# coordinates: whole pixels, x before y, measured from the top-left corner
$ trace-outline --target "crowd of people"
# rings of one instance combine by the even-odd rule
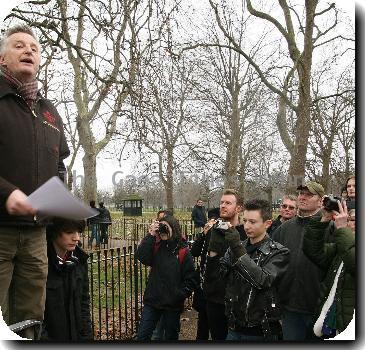
[[[356,298],[355,289],[355,176],[347,179],[341,200],[325,196],[324,188],[317,182],[310,181],[297,188],[297,196],[287,195],[282,200],[279,216],[273,221],[271,203],[261,199],[245,201],[235,189],[223,190],[219,208],[208,210],[208,218],[202,200],[198,199],[191,215],[197,237],[190,247],[182,233],[178,221],[170,211],[161,211],[138,246],[136,256],[141,263],[151,267],[143,299],[143,307],[138,327],[137,340],[142,341],[156,340],[175,341],[179,338],[181,313],[186,299],[193,295],[193,305],[198,312],[197,340],[230,341],[313,341],[332,337],[345,329],[353,316]],[[62,120],[53,104],[39,93],[36,77],[40,62],[40,44],[29,26],[19,25],[8,30],[0,41],[0,139],[0,305],[3,316],[8,325],[28,320],[36,320],[40,322],[23,330],[20,335],[29,339],[68,341],[81,341],[92,340],[87,262],[88,256],[79,246],[80,235],[85,228],[85,222],[56,218],[48,222],[37,217],[37,211],[27,202],[27,196],[53,176],[64,177],[65,171],[64,160],[70,153],[64,136]],[[91,232],[89,246],[96,240],[97,246],[108,241],[108,227],[111,222],[110,214],[101,201],[98,209],[93,201],[89,204],[100,212],[97,216],[89,219],[87,223]],[[194,258],[198,258],[200,264],[195,267]]]
[[[345,329],[353,317],[355,306],[355,176],[350,176],[346,182],[346,198],[326,196],[322,185],[312,180],[297,187],[297,196],[287,195],[282,198],[279,215],[272,221],[272,205],[265,200],[259,199],[244,202],[236,190],[228,189],[223,192],[219,208],[208,210],[208,218],[202,200],[198,199],[192,213],[192,219],[196,225],[196,238],[191,245],[189,255],[200,259],[196,269],[195,279],[190,275],[190,288],[181,293],[187,283],[181,275],[176,282],[176,271],[158,268],[153,252],[160,239],[158,223],[166,221],[166,217],[158,218],[138,248],[145,251],[147,241],[149,260],[139,259],[143,263],[149,265],[155,280],[158,273],[161,282],[169,291],[175,291],[186,298],[193,293],[193,307],[198,313],[196,341],[233,341],[317,341],[333,337]],[[146,320],[146,316],[141,319],[140,328],[150,327],[148,333],[138,334],[138,340],[177,340],[177,332],[173,337],[163,331],[168,323],[157,317]],[[171,262],[175,267],[179,265],[176,248],[177,240],[171,235],[163,235]],[[182,311],[182,300],[177,298],[175,305],[162,306],[156,301],[155,308],[159,309],[158,315],[170,309]],[[153,285],[149,283],[145,295],[153,295]],[[144,303],[151,303],[145,296]],[[156,332],[159,336],[153,337]]]

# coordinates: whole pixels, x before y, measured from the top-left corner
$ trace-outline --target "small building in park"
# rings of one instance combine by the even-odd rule
[[[122,200],[119,206],[123,211],[123,215],[126,216],[142,216],[143,200],[144,199],[137,194],[131,194],[122,199]]]

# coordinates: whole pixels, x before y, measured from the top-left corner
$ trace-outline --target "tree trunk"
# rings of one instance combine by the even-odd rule
[[[238,98],[240,89],[232,91],[232,116],[230,122],[230,128],[231,134],[228,145],[226,155],[225,165],[226,175],[224,184],[225,188],[232,188],[236,189],[238,186],[238,163],[240,144],[241,135],[240,134],[240,119],[239,102]]]
[[[167,160],[166,179],[166,183],[165,187],[166,193],[166,202],[168,210],[172,211],[173,213],[174,207],[174,200],[173,196],[174,182],[173,172],[174,170],[173,153],[173,149],[168,149],[167,152]]]
[[[306,22],[304,40],[304,50],[298,61],[297,68],[299,83],[299,87],[298,106],[296,111],[297,117],[297,123],[295,133],[294,150],[290,162],[288,174],[288,181],[287,192],[294,192],[297,186],[303,183],[305,175],[306,158],[307,154],[309,136],[311,127],[310,109],[311,103],[310,85],[311,79],[311,73],[313,49],[313,32],[315,11],[318,1],[316,0],[306,0]]]
[[[72,168],[71,166],[67,166],[67,187],[70,192],[72,191],[73,187],[73,177]]]
[[[91,200],[97,200],[97,189],[96,166],[96,154],[94,153],[89,153],[85,152],[85,154],[83,158],[84,178],[84,184],[83,193],[84,199],[87,203]]]

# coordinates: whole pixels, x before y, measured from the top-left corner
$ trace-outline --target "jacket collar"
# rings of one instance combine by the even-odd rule
[[[270,246],[272,241],[268,235],[266,233],[266,236],[260,241],[254,244],[251,244],[248,238],[246,241],[246,243],[245,245],[248,252],[252,252],[255,250],[259,251],[266,255],[270,253]]]
[[[5,78],[0,76],[0,99],[9,94],[16,95],[20,96],[19,92],[17,91],[15,87],[10,84]],[[38,91],[37,96],[37,100],[43,97],[40,92],[40,91],[43,87],[43,85],[42,83],[38,81],[39,88]]]

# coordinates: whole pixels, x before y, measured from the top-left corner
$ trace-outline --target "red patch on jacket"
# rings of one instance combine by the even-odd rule
[[[56,118],[48,111],[44,112],[43,111],[43,115],[46,120],[51,124],[55,126]]]

